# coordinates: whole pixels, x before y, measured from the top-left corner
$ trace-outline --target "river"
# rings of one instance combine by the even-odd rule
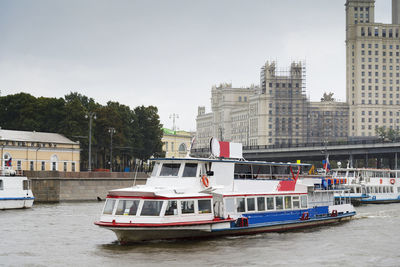
[[[98,217],[104,202],[87,202],[83,203],[37,204],[32,209],[0,211],[0,266],[7,266],[202,266],[206,265],[215,266],[355,266],[400,266],[400,204],[373,205],[357,207],[357,217],[348,222],[327,226],[281,233],[269,233],[239,237],[225,237],[213,239],[188,241],[168,241],[148,242],[123,246],[118,243],[113,232],[97,227],[93,223]]]

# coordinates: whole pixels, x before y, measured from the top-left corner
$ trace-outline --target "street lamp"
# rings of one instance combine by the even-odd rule
[[[91,134],[92,128],[92,119],[96,119],[97,118],[95,113],[93,112],[87,112],[85,115],[86,120],[88,117],[89,119],[89,144],[88,161],[88,171],[91,172],[91,146],[92,132]]]
[[[108,131],[110,134],[110,141],[111,139],[110,146],[110,172],[112,172],[112,138],[113,134],[117,133],[116,132],[115,128],[111,127],[110,128],[109,126]]]

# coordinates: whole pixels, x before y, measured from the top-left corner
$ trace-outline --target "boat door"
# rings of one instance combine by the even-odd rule
[[[222,195],[216,194],[213,195],[213,199],[214,207],[213,205],[214,212],[214,216],[217,217],[224,217],[224,208],[223,199]]]

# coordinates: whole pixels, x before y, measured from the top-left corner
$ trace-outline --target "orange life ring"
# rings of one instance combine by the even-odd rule
[[[206,187],[209,187],[209,180],[207,176],[205,175],[203,175],[201,179],[202,184]]]
[[[391,180],[390,178],[390,182],[392,185],[395,184],[395,179],[393,177]]]

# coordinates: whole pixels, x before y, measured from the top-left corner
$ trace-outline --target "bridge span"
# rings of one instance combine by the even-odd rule
[[[257,146],[251,146],[243,147],[244,158],[248,160],[258,160],[278,162],[291,162],[299,160],[303,162],[321,161],[329,154],[329,160],[340,161],[344,164],[341,165],[345,167],[348,161],[350,166],[359,167],[367,167],[380,168],[384,167],[394,169],[398,169],[399,165],[398,161],[400,154],[400,141],[394,142],[385,142],[374,140],[364,140],[360,141],[338,142],[320,143],[300,144],[291,146],[285,145]],[[194,149],[191,154],[194,156],[207,157],[210,155],[209,148],[205,149]]]

